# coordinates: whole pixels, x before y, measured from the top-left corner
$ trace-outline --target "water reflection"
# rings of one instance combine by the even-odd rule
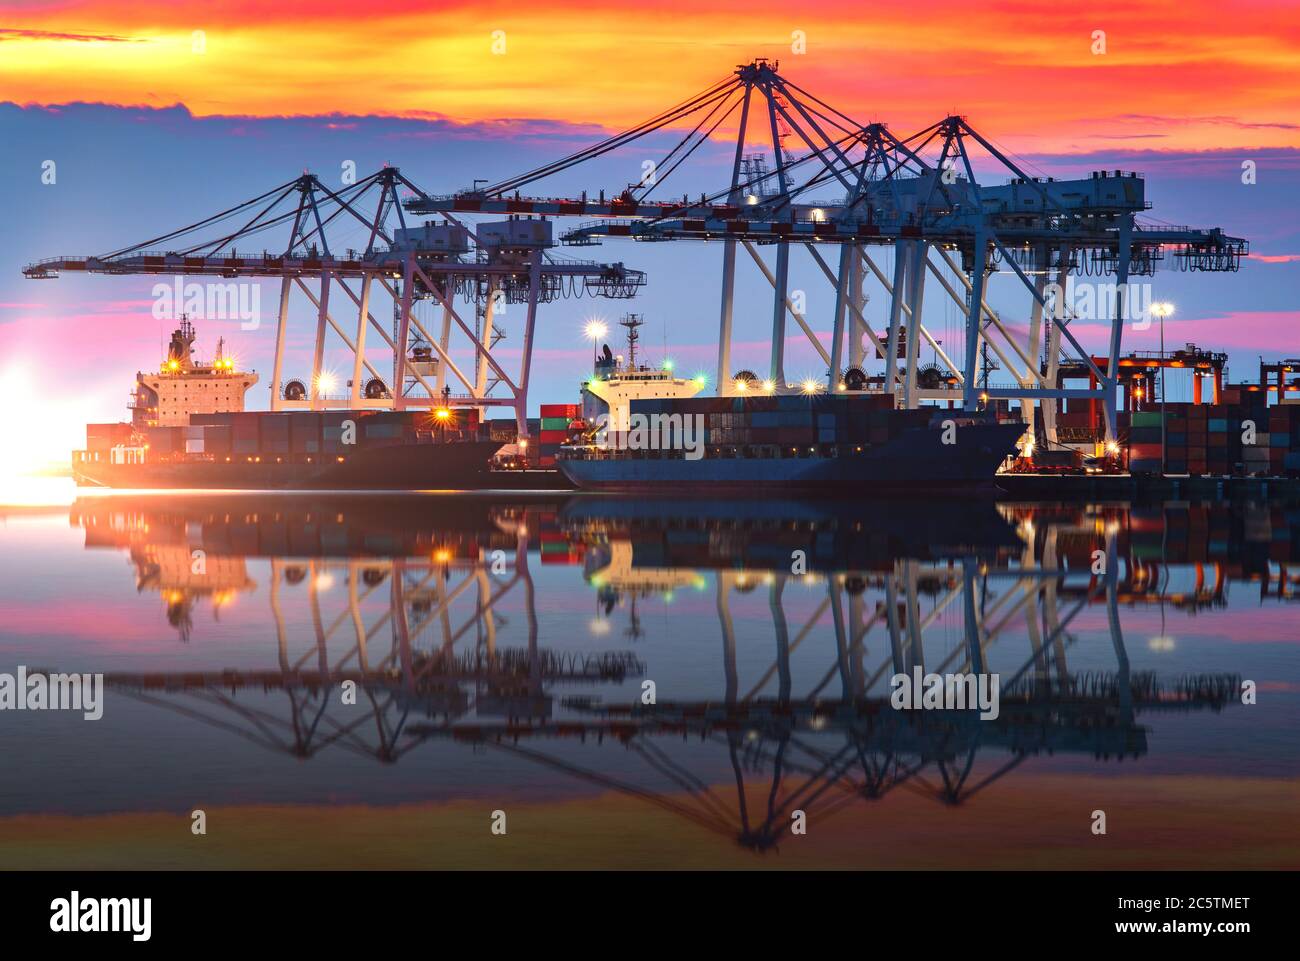
[[[1240,711],[1241,676],[1187,660],[1170,672],[1133,669],[1124,621],[1138,612],[1159,611],[1161,632],[1138,640],[1145,655],[1175,648],[1165,621],[1224,609],[1233,590],[1283,606],[1297,598],[1298,512],[1280,505],[1169,504],[1150,507],[965,503],[900,505],[562,498],[551,501],[319,498],[80,500],[70,513],[88,548],[126,551],[140,592],[156,592],[180,641],[195,643],[194,611],[206,606],[216,616],[237,597],[266,602],[268,627],[238,662],[216,669],[156,667],[107,675],[112,692],[288,756],[306,760],[342,751],[390,764],[438,741],[498,753],[572,783],[626,794],[757,851],[787,838],[794,810],[824,819],[900,792],[958,806],[1037,758],[1078,756],[1093,765],[1143,758],[1150,751],[1150,727],[1202,712]],[[890,677],[915,670],[1000,675],[1001,714],[983,722],[974,711],[896,711],[889,705]],[[546,626],[557,611],[590,611],[588,639]],[[582,747],[622,744],[628,758],[613,766]],[[356,705],[342,703],[343,683],[356,684]],[[655,682],[656,703],[645,703],[644,680]],[[539,604],[538,574],[553,575]]]

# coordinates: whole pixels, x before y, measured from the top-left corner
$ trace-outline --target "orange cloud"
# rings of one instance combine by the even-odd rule
[[[1300,146],[1300,97],[1292,79],[1300,34],[1300,9],[1286,0],[1254,0],[1229,7],[1216,0],[1183,0],[1173,15],[1166,6],[1103,0],[1082,7],[994,0],[974,15],[967,0],[935,0],[919,12],[896,4],[819,0],[794,8],[782,0],[615,3],[610,0],[560,0],[532,8],[504,2],[441,3],[433,11],[412,0],[383,0],[363,7],[331,1],[266,4],[237,0],[215,11],[194,3],[140,2],[125,10],[106,0],[73,0],[53,8],[10,11],[11,26],[0,34],[0,85],[17,102],[51,104],[79,100],[152,105],[183,103],[197,114],[428,114],[461,120],[546,117],[618,128],[636,122],[703,88],[754,55],[781,58],[785,74],[859,120],[885,120],[904,133],[959,111],[1002,142],[1020,150],[1083,150],[1139,144],[1159,149]],[[1093,53],[1095,30],[1105,33],[1105,54]],[[503,31],[504,52],[493,54],[493,31]],[[791,51],[798,30],[806,40],[805,54]]]

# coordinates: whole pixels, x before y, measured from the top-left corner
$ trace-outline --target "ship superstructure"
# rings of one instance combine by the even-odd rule
[[[643,314],[628,314],[619,322],[627,331],[627,353],[621,357],[614,356],[607,344],[596,362],[592,378],[583,387],[583,417],[590,424],[596,424],[603,414],[606,418],[606,428],[614,433],[628,431],[632,401],[656,399],[669,400],[693,397],[706,386],[700,379],[687,379],[676,376],[669,361],[657,368],[641,364],[638,357],[639,329],[644,323]]]
[[[256,372],[238,370],[234,358],[224,355],[224,340],[219,340],[214,358],[206,363],[194,361],[193,357],[196,334],[192,323],[183,315],[178,328],[172,333],[166,357],[156,373],[137,372],[131,405],[133,427],[138,430],[154,427],[189,426],[191,415],[244,411],[246,392],[259,381]]]

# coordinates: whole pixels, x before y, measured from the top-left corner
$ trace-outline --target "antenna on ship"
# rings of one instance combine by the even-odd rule
[[[618,323],[627,329],[627,340],[628,350],[626,366],[632,370],[636,370],[636,346],[640,336],[637,329],[645,323],[643,314],[628,313]]]

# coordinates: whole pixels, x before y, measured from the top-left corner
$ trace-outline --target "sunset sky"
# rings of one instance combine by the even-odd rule
[[[391,162],[432,193],[526,170],[656,113],[694,94],[757,55],[780,59],[782,73],[862,123],[881,119],[902,135],[956,112],[1039,172],[1078,177],[1100,167],[1142,170],[1157,220],[1224,229],[1252,240],[1253,257],[1237,275],[1156,274],[1157,291],[1180,307],[1169,340],[1233,350],[1232,379],[1255,377],[1256,357],[1300,355],[1300,232],[1294,210],[1300,191],[1300,5],[1287,1],[1059,4],[998,0],[983,4],[938,0],[923,6],[857,2],[615,3],[567,0],[542,4],[377,2],[365,5],[318,2],[140,3],[0,2],[0,201],[11,220],[0,234],[0,379],[8,392],[54,356],[77,394],[64,399],[81,419],[118,419],[136,369],[156,363],[160,330],[149,312],[152,278],[71,277],[48,283],[25,282],[20,267],[44,256],[112,250],[210,214],[310,168],[330,174],[351,159],[362,173]],[[634,307],[648,314],[647,343],[711,372],[717,309],[717,253],[610,244],[581,254],[648,269],[651,287]],[[544,316],[537,384],[545,399],[569,399],[583,371],[582,322],[595,311],[615,320],[622,304],[584,301],[557,304]],[[756,288],[740,293],[738,362],[763,366],[768,296]],[[554,190],[618,189],[637,176],[639,156],[611,160]],[[202,349],[224,334],[244,360],[269,371],[270,339],[212,325],[200,331]],[[813,371],[815,355],[792,342],[791,377]],[[58,185],[40,183],[41,164],[51,158],[59,164]],[[1258,163],[1258,184],[1241,185],[1241,162]],[[805,264],[792,282],[823,284]],[[685,185],[716,190],[719,177]],[[262,384],[253,405],[266,405]]]
[[[333,1],[205,4],[72,2],[5,3],[0,78],[7,100],[44,104],[87,101],[160,107],[183,102],[194,115],[282,116],[333,113],[447,117],[460,122],[528,118],[622,126],[656,112],[756,55],[779,58],[804,87],[821,91],[856,119],[885,119],[900,129],[918,128],[947,110],[965,112],[1021,149],[1054,152],[1122,146],[1137,140],[1164,148],[1296,146],[1299,97],[1294,81],[1300,38],[1300,8],[1288,0],[1258,0],[1230,5],[1210,0],[1170,3],[1096,2],[1070,5],[1009,1],[933,0],[921,13],[907,5],[836,0],[799,4],[771,0],[617,3],[562,0],[536,4],[381,0],[363,7]],[[1105,31],[1105,53],[1094,53],[1093,31]],[[807,40],[803,55],[792,52],[796,30]],[[494,32],[504,32],[504,52],[493,53]]]

